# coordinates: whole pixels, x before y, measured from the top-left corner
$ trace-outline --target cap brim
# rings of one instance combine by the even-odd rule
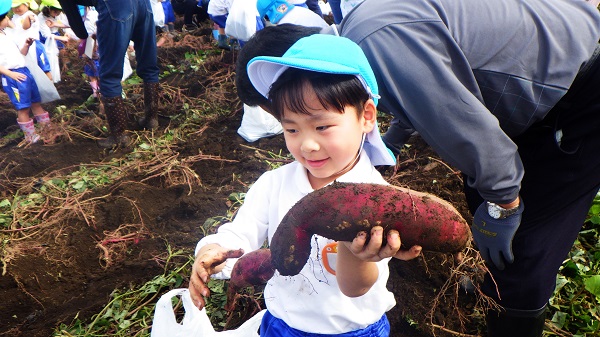
[[[306,70],[324,73],[337,74],[360,75],[356,69],[338,63],[321,60],[293,58],[294,57],[282,57],[260,56],[253,59],[248,65],[247,71],[250,80],[258,92],[267,98],[271,86],[279,77],[284,71],[291,67]]]

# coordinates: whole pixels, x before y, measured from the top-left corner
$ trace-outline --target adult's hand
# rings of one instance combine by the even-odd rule
[[[514,262],[514,257],[512,249],[512,241],[516,232],[520,225],[524,206],[521,200],[516,213],[502,219],[494,219],[488,213],[486,202],[482,203],[475,212],[473,222],[471,229],[473,237],[483,259],[489,264],[495,265],[497,269],[504,270],[506,264],[510,264]]]

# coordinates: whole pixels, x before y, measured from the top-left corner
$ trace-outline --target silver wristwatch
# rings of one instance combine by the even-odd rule
[[[509,209],[506,209],[494,203],[489,202],[485,202],[487,203],[487,209],[488,213],[492,218],[497,219],[503,219],[511,215],[516,213],[519,207],[519,205]]]

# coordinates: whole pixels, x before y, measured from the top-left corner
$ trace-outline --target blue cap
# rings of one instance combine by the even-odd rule
[[[251,59],[247,67],[248,77],[257,91],[267,98],[272,85],[289,67],[324,73],[355,75],[370,94],[376,105],[379,99],[377,82],[371,67],[362,49],[354,42],[344,37],[322,34],[315,34],[300,39],[289,48],[282,57],[261,56]],[[394,165],[396,161],[394,157],[383,143],[377,125],[366,136],[364,150],[369,156],[373,165]]]
[[[282,57],[262,56],[256,57],[249,61],[247,68],[248,76],[257,91],[267,98],[271,86],[279,77],[282,73],[290,67],[324,73],[356,75],[361,81],[377,105],[378,100],[378,88],[374,74],[362,49],[354,42],[344,37],[322,34],[315,34],[300,39],[289,48]]]
[[[12,6],[12,0],[0,0],[0,15],[4,15],[8,13],[11,10]]]
[[[284,0],[257,0],[257,9],[261,18],[262,18],[266,15],[271,23],[276,24],[290,11],[296,6]]]

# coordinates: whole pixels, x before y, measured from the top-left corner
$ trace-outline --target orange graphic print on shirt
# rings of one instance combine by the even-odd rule
[[[324,246],[322,250],[322,256],[324,268],[331,274],[336,275],[336,266],[338,247],[338,242],[333,242]]]

